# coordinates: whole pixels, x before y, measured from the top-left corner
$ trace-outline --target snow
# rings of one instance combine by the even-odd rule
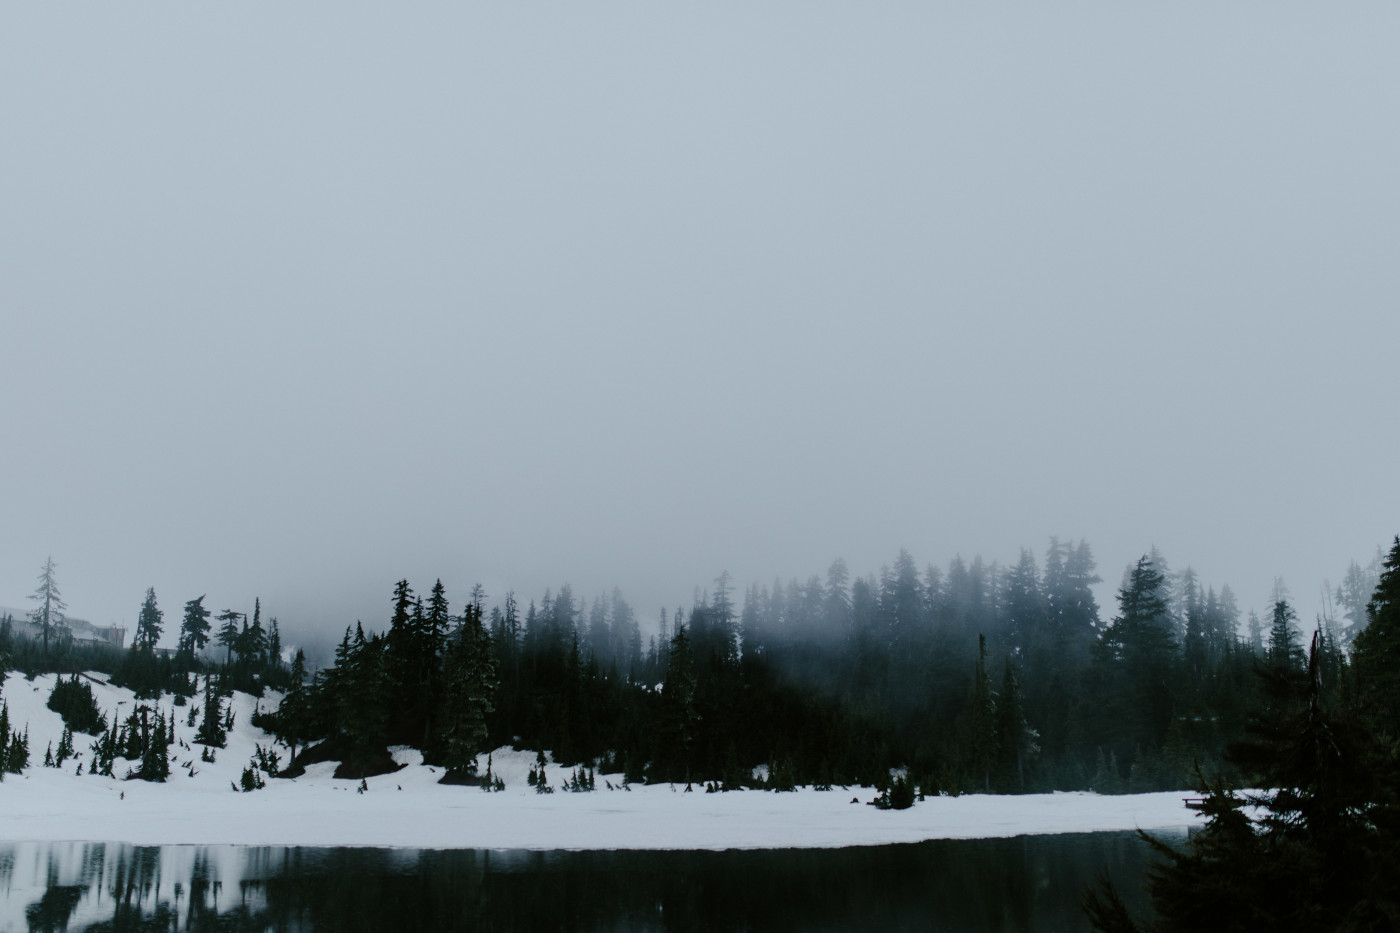
[[[30,768],[0,782],[0,842],[100,841],[146,845],[349,846],[514,849],[696,849],[833,847],[1047,833],[1181,829],[1198,823],[1200,816],[1182,805],[1192,791],[1118,796],[1072,793],[1013,796],[975,795],[930,798],[905,811],[882,811],[864,804],[876,795],[869,787],[783,793],[752,791],[710,794],[667,784],[620,789],[620,775],[598,775],[593,793],[568,793],[559,789],[571,771],[550,761],[546,772],[556,793],[539,795],[525,780],[536,753],[501,747],[490,754],[492,771],[506,782],[505,792],[487,793],[476,787],[439,785],[442,769],[423,765],[420,752],[406,748],[392,749],[401,771],[367,779],[368,793],[357,793],[357,781],[333,779],[334,763],[315,764],[296,780],[268,779],[266,789],[244,794],[231,790],[259,744],[268,749],[275,741],[250,723],[256,700],[245,694],[234,695],[235,726],[213,764],[203,762],[184,708],[175,708],[177,745],[171,747],[171,776],[165,785],[76,774],[73,759],[60,770],[42,767],[46,745],[59,743],[62,719],[44,706],[56,677],[43,674],[31,682],[12,672],[3,686],[13,728],[30,730]],[[126,716],[134,703],[132,692],[103,683],[92,685],[105,714]],[[86,773],[94,737],[74,735],[74,743]],[[173,704],[168,696],[159,703],[168,714]]]

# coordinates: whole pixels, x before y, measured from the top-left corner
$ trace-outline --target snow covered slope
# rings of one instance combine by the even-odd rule
[[[875,797],[871,789],[710,794],[667,785],[608,790],[607,782],[620,787],[620,775],[598,775],[595,792],[538,794],[525,781],[535,753],[502,748],[491,753],[492,770],[507,783],[504,793],[486,793],[474,787],[440,785],[441,769],[423,765],[419,752],[396,748],[402,771],[367,779],[368,792],[357,793],[358,782],[331,778],[334,763],[316,764],[296,780],[269,779],[265,789],[243,794],[231,790],[259,744],[270,748],[273,739],[250,724],[256,701],[246,694],[234,695],[235,726],[213,764],[202,762],[183,708],[175,708],[177,744],[171,748],[172,775],[164,785],[87,775],[94,736],[73,737],[85,774],[77,776],[75,759],[59,770],[41,766],[48,742],[57,746],[64,724],[45,704],[56,678],[45,674],[31,682],[11,672],[3,690],[14,728],[30,730],[31,765],[22,776],[8,775],[0,786],[0,841],[104,841],[143,844],[206,844],[561,849],[696,849],[826,847],[1045,833],[1181,828],[1198,819],[1181,801],[1189,792],[1120,796],[1069,794],[930,798],[905,811],[880,811],[863,803]],[[104,684],[92,685],[105,714],[126,717],[135,702],[130,691]],[[558,789],[569,773],[550,762],[549,781]],[[169,714],[173,702],[167,695],[158,705]],[[126,773],[120,759],[114,772]]]

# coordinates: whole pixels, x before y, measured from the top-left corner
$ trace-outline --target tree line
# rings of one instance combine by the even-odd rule
[[[215,616],[204,604],[205,595],[186,602],[173,650],[158,647],[167,625],[153,588],[148,588],[139,610],[131,644],[124,650],[105,642],[79,641],[72,636],[55,576],[55,562],[47,560],[32,599],[39,603],[28,620],[38,633],[38,638],[15,638],[15,620],[7,616],[0,619],[0,667],[19,670],[31,677],[41,672],[75,673],[89,669],[112,674],[111,683],[132,689],[140,699],[154,699],[167,692],[186,699],[195,693],[195,673],[218,673],[225,691],[240,690],[261,695],[265,687],[284,689],[292,673],[283,659],[283,643],[276,617],[263,622],[260,599],[256,597],[252,614],[227,609]],[[215,631],[211,618],[222,623]]]
[[[216,673],[217,693],[283,691],[280,708],[260,717],[291,749],[290,774],[317,760],[337,760],[344,776],[362,777],[394,768],[388,746],[412,745],[455,780],[472,781],[476,754],[501,745],[551,750],[560,763],[624,772],[630,780],[703,782],[718,788],[754,786],[758,767],[765,786],[889,784],[891,769],[903,769],[922,792],[1139,791],[1185,787],[1197,765],[1236,781],[1245,777],[1223,752],[1242,736],[1261,695],[1254,671],[1260,664],[1298,670],[1306,666],[1296,614],[1280,587],[1265,619],[1243,618],[1231,589],[1204,587],[1191,568],[1175,574],[1155,549],[1127,568],[1107,621],[1093,594],[1099,578],[1089,544],[1052,540],[1040,564],[1028,549],[1009,567],[976,559],[920,568],[906,550],[879,573],[855,578],[839,559],[820,576],[737,591],[724,572],[685,609],[664,610],[645,642],[637,615],[618,589],[585,605],[567,584],[522,608],[512,593],[488,611],[479,585],[455,612],[440,581],[422,598],[404,579],[394,587],[384,628],[347,627],[331,663],[311,674],[300,651],[287,662],[277,619],[264,620],[259,599],[250,613],[210,611],[203,596],[185,602],[174,650],[157,648],[166,624],[153,590],[148,590],[126,651],[11,638],[0,623],[0,650],[20,669],[107,670],[141,697],[193,698],[199,671]],[[1320,662],[1331,673],[1345,668],[1380,566],[1352,564],[1320,624]],[[63,608],[50,559],[42,571],[31,618],[61,633]]]
[[[346,777],[391,770],[388,745],[413,745],[456,780],[472,780],[475,754],[500,745],[551,750],[558,762],[624,772],[629,780],[701,782],[717,788],[755,786],[758,765],[765,786],[889,784],[891,768],[904,769],[921,792],[1142,791],[1188,787],[1197,765],[1235,782],[1247,778],[1223,752],[1241,737],[1261,696],[1255,669],[1262,665],[1301,671],[1306,665],[1296,613],[1280,588],[1264,622],[1243,619],[1231,589],[1204,587],[1191,569],[1174,574],[1157,551],[1145,555],[1125,572],[1112,617],[1103,620],[1092,589],[1099,580],[1090,546],[1052,540],[1040,566],[1028,550],[1010,567],[956,558],[945,567],[919,567],[906,550],[877,575],[853,578],[841,560],[809,580],[748,587],[740,599],[725,572],[687,608],[661,612],[656,635],[643,642],[635,612],[618,590],[585,606],[567,585],[522,608],[512,594],[488,612],[479,586],[454,614],[440,580],[423,600],[404,579],[394,587],[389,622],[382,631],[347,628],[331,664],[307,678],[301,661],[274,722],[280,736],[297,750],[295,768],[316,760],[338,760]],[[1321,619],[1320,664],[1341,671],[1358,621]]]

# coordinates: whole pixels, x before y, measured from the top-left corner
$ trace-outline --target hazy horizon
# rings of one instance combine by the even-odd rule
[[[161,645],[174,647],[185,601],[205,594],[205,607],[216,613],[226,608],[252,614],[255,597],[260,600],[264,621],[278,617],[284,644],[305,648],[314,664],[329,663],[331,649],[346,629],[362,623],[366,631],[386,632],[392,612],[392,583],[376,599],[367,599],[362,610],[338,620],[316,610],[310,597],[297,592],[217,599],[213,593],[186,594],[173,598],[156,593],[165,618]],[[546,594],[558,594],[564,585],[569,586],[583,621],[595,597],[607,597],[617,588],[636,614],[645,640],[656,633],[659,610],[667,611],[668,621],[678,607],[688,613],[697,595],[703,598],[715,589],[716,579],[695,583],[688,593],[650,607],[641,603],[621,584],[584,592],[565,579],[536,592],[486,590],[486,608],[501,606],[508,591],[516,596],[523,616],[530,603],[538,605]],[[1161,554],[1174,575],[1190,566],[1201,575],[1200,586],[1218,591],[1228,585],[1240,600],[1242,628],[1249,611],[1257,611],[1266,624],[1274,581],[1258,592],[1244,596],[1230,580],[1215,580],[1193,564],[1177,564],[1169,554]],[[1104,624],[1117,613],[1116,595],[1123,572],[1136,560],[1137,556],[1119,568],[1097,567],[1102,581],[1094,587]],[[745,592],[750,584],[770,590],[774,584],[805,583],[812,575],[825,579],[826,566],[804,574],[747,579],[735,578],[729,581],[736,607],[743,607]],[[117,624],[133,632],[140,605],[139,598],[129,611],[106,616],[71,610],[67,614],[100,625]],[[1301,593],[1284,582],[1294,608],[1314,607],[1314,615],[1297,620],[1305,632],[1315,627],[1315,614],[1323,607],[1322,595]],[[444,582],[454,615],[461,611],[476,580],[453,587]],[[36,604],[28,599],[0,602],[0,612],[28,613]],[[878,568],[850,568],[853,577],[876,577],[893,562],[893,556]],[[976,556],[1005,570],[1014,558],[990,559],[983,555],[955,554],[969,563]],[[415,592],[425,598],[436,578],[409,581]],[[1379,555],[1380,544],[1375,551],[1352,558],[1364,566]],[[1043,550],[1033,549],[1037,566],[1043,571]],[[1335,588],[1346,566],[1327,579]],[[303,617],[290,616],[278,607],[290,606]],[[946,572],[948,561],[933,561],[933,565]],[[60,590],[67,590],[60,567]],[[921,569],[931,562],[920,561]]]
[[[398,578],[424,592],[441,577],[456,608],[479,581],[493,604],[513,589],[523,604],[567,582],[584,601],[619,586],[645,626],[728,569],[736,587],[822,574],[837,556],[863,576],[909,550],[921,567],[975,554],[1004,565],[1058,537],[1093,546],[1105,619],[1123,567],[1151,548],[1262,612],[1278,576],[1311,626],[1322,587],[1400,533],[1394,347],[1400,344],[1400,123],[1399,8],[1375,2],[1330,10],[1297,3],[1193,7],[966,8],[932,3],[713,5],[688,10],[609,2],[575,10],[435,4],[409,10],[312,3],[294,8],[15,8],[0,13],[0,103],[8,133],[0,158],[0,435],[8,444],[0,509],[0,605],[23,607],[48,556],[74,616],[132,627],[147,586],[157,590],[170,641],[186,599],[249,611],[257,595],[291,642],[333,637],[357,619],[382,628]]]

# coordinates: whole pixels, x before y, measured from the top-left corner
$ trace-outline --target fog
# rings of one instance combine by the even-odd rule
[[[1320,586],[1400,531],[1394,352],[1400,341],[1400,59],[1393,51],[1400,10],[1391,4],[1033,5],[718,3],[689,6],[607,2],[582,6],[426,4],[407,10],[360,4],[8,8],[0,14],[0,483],[0,605],[23,605],[50,554],[73,616],[133,626],[146,587],[156,588],[171,641],[185,599],[249,610],[257,595],[291,642],[388,620],[391,585],[405,576],[422,592],[441,577],[456,607],[479,581],[493,603],[513,589],[523,604],[566,581],[584,599],[619,585],[645,625],[727,569],[738,586],[821,573],[839,555],[857,575],[876,571],[906,547],[921,565],[979,553],[1004,564],[1055,536],[1091,542],[1105,581],[1105,616],[1122,567],[1152,547],[1260,610],[1281,576],[1310,623]]]

